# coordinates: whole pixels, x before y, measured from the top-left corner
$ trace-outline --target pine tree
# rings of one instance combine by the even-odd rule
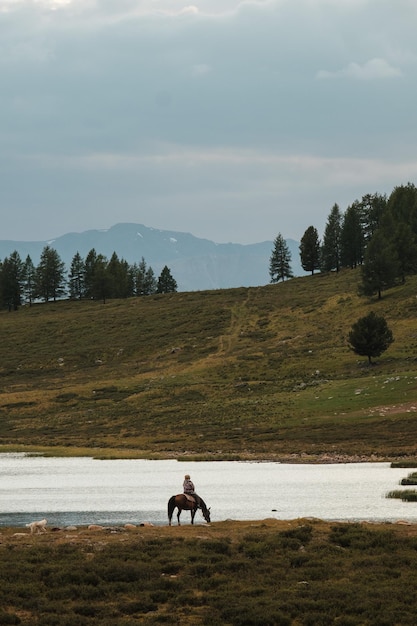
[[[95,301],[101,299],[104,305],[108,297],[109,299],[111,292],[111,277],[107,270],[108,263],[106,258],[103,254],[98,254],[95,260],[92,284],[92,297]]]
[[[96,268],[97,258],[97,252],[93,247],[88,253],[85,259],[84,266],[84,293],[85,297],[91,299],[93,298],[94,284],[94,277]]]
[[[386,238],[380,228],[374,235],[368,245],[365,255],[364,263],[362,267],[362,292],[366,295],[378,294],[378,299],[381,299],[382,291],[395,285],[396,280],[399,275],[399,265],[398,256],[394,247]]]
[[[54,301],[64,295],[66,282],[65,277],[65,265],[59,256],[58,252],[54,249],[47,245],[42,251],[40,261],[36,269],[36,294],[46,302],[51,299]]]
[[[414,184],[409,183],[406,185],[395,187],[388,199],[387,208],[396,223],[403,222],[409,225],[416,236],[417,234],[417,189]]]
[[[334,204],[326,224],[323,239],[323,243],[321,249],[321,270],[327,272],[335,270],[339,273],[341,261],[341,228],[342,216],[338,204]]]
[[[147,270],[147,265],[143,256],[137,267],[136,276],[136,282],[135,291],[137,296],[141,296],[145,295],[145,278]]]
[[[68,283],[69,285],[69,295],[70,299],[78,300],[82,299],[85,295],[85,265],[84,261],[78,251],[77,251],[73,258],[71,263]]]
[[[129,267],[127,262],[123,259],[120,260],[114,251],[106,269],[109,275],[110,294],[109,297],[116,298],[125,298],[133,295],[129,286]]]
[[[363,196],[361,201],[358,205],[361,217],[361,226],[366,244],[370,241],[373,235],[379,228],[384,214],[387,208],[387,196],[376,193],[374,194],[367,194]]]
[[[161,273],[158,279],[157,286],[157,293],[173,293],[177,291],[177,283],[173,277],[169,268],[165,265],[161,272]]]
[[[391,332],[384,317],[376,315],[374,312],[370,312],[368,315],[361,318],[356,322],[352,326],[348,339],[351,349],[357,354],[361,356],[367,356],[370,365],[372,357],[378,357],[386,350],[394,340]]]
[[[36,296],[36,269],[30,256],[31,255],[27,255],[23,267],[23,272],[22,293],[26,302],[31,306],[33,301]]]
[[[16,311],[21,304],[23,277],[23,264],[18,252],[14,251],[2,263],[0,276],[1,296],[2,305],[7,307],[9,311]]]
[[[280,232],[274,240],[274,247],[270,258],[269,271],[271,283],[276,283],[281,280],[283,281],[287,278],[293,277],[291,266],[291,253],[287,244]]]
[[[304,270],[313,274],[315,270],[320,269],[320,243],[317,229],[313,226],[308,227],[303,236],[300,243],[300,254],[301,264]]]
[[[346,267],[355,268],[363,263],[365,248],[365,238],[361,220],[361,211],[359,203],[357,201],[346,209],[342,222],[340,239],[341,251],[341,266]]]
[[[143,287],[144,295],[151,295],[157,293],[157,280],[153,269],[150,265],[145,272]]]

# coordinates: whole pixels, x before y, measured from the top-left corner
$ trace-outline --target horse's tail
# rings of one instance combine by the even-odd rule
[[[168,504],[168,517],[169,521],[171,521],[174,509],[175,509],[175,500],[176,496],[174,495],[169,499]]]

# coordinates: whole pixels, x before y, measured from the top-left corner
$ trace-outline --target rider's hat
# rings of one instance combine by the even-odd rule
[[[190,479],[190,475],[188,474],[186,474],[185,477],[185,479]]]

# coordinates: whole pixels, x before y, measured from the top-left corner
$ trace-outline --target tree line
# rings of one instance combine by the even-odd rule
[[[388,197],[377,193],[364,195],[360,201],[356,200],[342,213],[337,203],[333,205],[327,220],[322,241],[315,226],[309,226],[304,233],[299,245],[301,265],[306,273],[338,271],[342,268],[355,268],[361,265],[361,292],[365,295],[376,295],[380,298],[383,291],[405,281],[407,275],[411,275],[417,273],[417,187],[410,183],[395,187]],[[275,239],[270,261],[269,270],[271,281],[273,283],[293,277],[291,266],[291,253],[280,232]]]
[[[2,308],[6,308],[10,311],[18,309],[21,304],[31,304],[36,301],[54,301],[67,297],[73,300],[89,299],[106,301],[111,298],[124,298],[149,295],[157,293],[177,292],[177,284],[168,267],[164,266],[158,278],[151,267],[147,265],[143,256],[139,263],[130,264],[113,252],[110,260],[93,249],[84,258],[77,252],[72,259],[68,275],[64,263],[55,249],[47,245],[42,251],[38,265],[34,264],[29,254],[23,262],[17,250],[13,252],[0,263],[0,301]]]

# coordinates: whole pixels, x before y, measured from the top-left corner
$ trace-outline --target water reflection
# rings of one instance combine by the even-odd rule
[[[230,519],[241,520],[257,520],[273,517],[279,519],[294,519],[302,517],[313,517],[329,520],[417,521],[417,503],[406,503],[384,497],[388,491],[401,488],[398,482],[409,473],[403,469],[392,469],[388,463],[367,463],[326,465],[226,462],[192,462],[132,460],[116,460],[102,461],[89,458],[46,458],[21,454],[0,454],[0,525],[21,526],[28,522],[46,516],[50,525],[118,524],[151,522],[155,524],[167,524],[167,502],[170,496],[181,491],[184,473],[190,473],[200,494],[211,508],[213,521]],[[189,523],[189,512],[183,512],[182,523]],[[196,518],[197,523],[204,523],[201,516]]]

